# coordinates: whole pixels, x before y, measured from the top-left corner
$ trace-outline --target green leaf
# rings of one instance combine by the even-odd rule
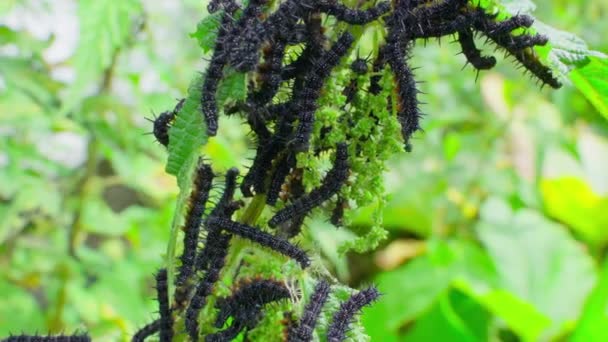
[[[607,120],[608,118],[608,59],[604,59],[595,57],[591,57],[589,63],[579,68],[574,69],[570,74],[570,78],[578,90],[582,92],[582,93]]]
[[[44,323],[43,316],[34,295],[28,292],[27,290],[6,282],[4,278],[0,278],[0,292],[2,295],[0,298],[0,316],[2,320],[2,324],[0,324],[0,336],[6,336],[17,333],[23,329],[27,329],[32,332],[39,331],[44,331],[46,327]]]
[[[426,313],[416,321],[411,329],[400,341],[414,342],[417,341],[487,341],[490,319],[491,317],[488,311],[471,298],[458,291],[451,291],[442,295],[439,301],[435,304],[431,310]]]
[[[218,104],[218,106],[222,106],[228,102],[236,102],[241,101],[245,99],[247,94],[246,79],[245,74],[237,72],[232,69],[228,69],[225,74],[221,82],[216,95]]]
[[[220,23],[221,13],[216,13],[205,17],[197,24],[197,28],[195,32],[190,34],[190,38],[195,38],[202,49],[205,54],[210,51],[214,48],[217,35],[217,30]]]
[[[542,180],[540,186],[546,210],[549,216],[553,217],[565,223],[575,231],[581,235],[585,240],[596,245],[600,245],[604,242],[608,241],[608,208],[608,197],[602,197],[596,194],[586,182],[581,179],[573,177],[564,177],[556,179],[548,179]]]
[[[546,35],[549,39],[550,44],[550,48],[548,56],[548,60],[551,66],[565,79],[573,69],[589,64],[590,57],[596,57],[603,58],[607,57],[603,53],[595,51],[589,49],[586,43],[582,39],[571,33],[559,30],[536,20],[534,26],[540,34]]]
[[[200,100],[201,96],[200,91],[203,81],[203,76],[199,75],[191,82],[188,91],[188,95],[181,110],[176,116],[175,120],[169,131],[168,159],[166,167],[166,171],[170,174],[177,176],[178,184],[182,190],[189,185],[189,174],[187,171],[191,169],[193,164],[198,157],[201,146],[206,143],[207,137],[205,133],[206,127],[200,106]]]
[[[538,311],[551,319],[554,332],[563,329],[563,325],[576,319],[580,313],[584,299],[593,286],[596,276],[592,258],[567,233],[566,229],[562,226],[551,222],[532,210],[524,209],[513,212],[505,202],[499,199],[491,198],[481,208],[481,221],[476,228],[480,238],[494,262],[501,279],[503,287],[525,301],[533,305]]]
[[[608,341],[608,316],[608,260],[605,260],[601,278],[596,287],[589,297],[585,306],[582,316],[576,329],[572,337],[571,341],[575,342],[596,341]]]
[[[536,19],[531,33],[537,32],[546,36],[550,39],[547,47],[542,47],[536,48],[540,53],[543,58],[546,58],[550,65],[562,79],[566,79],[571,71],[589,63],[591,57],[606,58],[607,56],[600,52],[589,49],[585,41],[570,32],[559,30],[546,24]],[[531,13],[537,7],[531,0],[483,0],[484,3],[490,2],[504,8],[506,12],[512,15],[523,13]]]
[[[102,235],[117,236],[121,236],[128,227],[124,218],[124,217],[113,212],[103,201],[97,200],[94,198],[87,198],[87,200],[83,202],[83,205],[81,221],[86,231]]]
[[[515,332],[525,341],[536,341],[544,330],[551,326],[551,320],[547,316],[540,312],[532,305],[522,300],[510,292],[503,290],[492,290],[482,294],[465,291],[467,293],[495,315],[500,318]]]
[[[431,307],[442,292],[448,290],[453,274],[453,260],[441,260],[427,255],[413,260],[403,267],[393,271],[382,273],[375,281],[383,295],[378,302],[373,305],[364,317],[364,324],[368,333],[374,340],[385,341],[395,340],[400,327],[408,321],[416,317]],[[444,245],[439,249],[446,249]]]
[[[444,156],[447,161],[452,161],[461,149],[462,147],[462,143],[458,134],[450,132],[446,136],[443,143],[443,150]]]
[[[122,1],[104,0],[85,0],[79,1],[80,35],[79,45],[74,57],[74,63],[76,78],[69,88],[61,111],[64,115],[75,107],[89,88],[93,85],[92,83],[102,79],[102,73],[114,63],[115,55],[120,48],[124,46],[133,34],[133,17],[141,11],[139,0],[126,0]]]
[[[167,172],[177,177],[177,181],[180,191],[171,227],[171,231],[167,248],[166,263],[169,279],[173,279],[175,252],[178,233],[183,222],[183,215],[187,201],[192,180],[192,174],[199,156],[201,147],[207,141],[206,128],[200,107],[201,90],[203,79],[203,75],[197,75],[190,84],[188,91],[188,95],[169,132],[168,159],[166,167]],[[172,284],[169,284],[169,292],[172,292]]]

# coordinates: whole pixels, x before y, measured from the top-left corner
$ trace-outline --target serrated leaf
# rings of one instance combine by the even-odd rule
[[[169,132],[168,158],[166,168],[167,172],[178,177],[178,184],[183,190],[184,173],[184,169],[188,169],[193,162],[198,157],[201,146],[206,142],[207,138],[205,131],[205,124],[200,106],[201,95],[200,91],[203,81],[203,75],[197,75],[190,85],[188,91],[188,95],[181,110],[177,114],[174,122]]]
[[[211,51],[214,47],[217,34],[217,30],[221,21],[220,18],[221,17],[220,13],[216,13],[208,16],[202,19],[197,25],[196,31],[190,34],[190,38],[195,38],[202,49],[204,53]]]
[[[536,49],[541,55],[557,73],[557,76],[562,79],[567,79],[569,74],[574,68],[586,65],[589,61],[589,57],[606,58],[606,55],[600,52],[589,49],[585,41],[570,32],[563,31],[555,28],[535,19],[533,27],[528,33],[532,33],[536,32],[545,35],[549,38],[549,43],[547,47],[537,47]],[[535,10],[536,6],[531,0],[484,0],[481,5],[486,8],[488,3],[499,6],[505,12],[514,15],[525,13],[530,14]]]
[[[549,38],[550,46],[549,54],[547,58],[551,66],[559,73],[562,78],[566,78],[573,69],[583,66],[589,63],[589,57],[598,57],[603,58],[607,57],[603,53],[595,51],[589,49],[585,41],[573,34],[568,32],[562,31],[547,25],[539,21],[535,21],[534,26],[539,33],[545,35]]]
[[[173,124],[169,131],[168,158],[166,168],[168,173],[176,176],[180,191],[172,224],[166,256],[166,261],[169,279],[173,279],[175,251],[178,232],[183,220],[183,212],[187,201],[193,170],[200,154],[201,146],[207,142],[206,127],[200,106],[202,84],[204,79],[204,75],[197,75],[191,82],[188,91],[188,95],[181,109],[177,114]],[[171,293],[171,283],[168,289]]]
[[[64,101],[61,113],[64,114],[73,109],[92,86],[94,82],[102,78],[102,72],[112,64],[116,51],[126,43],[132,34],[132,18],[141,11],[139,0],[125,0],[121,1],[105,0],[84,0],[79,2],[80,33],[79,46],[73,58],[76,78],[69,88]]]
[[[219,106],[223,105],[229,101],[234,101],[236,102],[244,100],[246,97],[247,91],[246,82],[246,78],[244,73],[240,73],[231,69],[227,71],[218,88],[217,95],[217,101]]]
[[[570,78],[574,84],[582,93],[605,118],[608,119],[608,59],[595,57],[590,57],[589,62],[585,66],[574,69],[570,74]]]

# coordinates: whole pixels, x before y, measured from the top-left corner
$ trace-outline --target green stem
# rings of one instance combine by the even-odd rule
[[[266,205],[266,194],[259,194],[254,197],[241,216],[238,221],[245,224],[254,226]]]

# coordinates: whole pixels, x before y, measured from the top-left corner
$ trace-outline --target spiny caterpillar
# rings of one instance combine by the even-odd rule
[[[255,227],[225,219],[224,218],[212,217],[206,223],[211,227],[217,229],[224,229],[230,233],[238,235],[291,258],[297,261],[304,269],[310,265],[310,261],[305,252],[287,241],[267,233]]]
[[[200,160],[194,176],[193,188],[189,200],[189,205],[183,230],[184,234],[183,244],[184,248],[180,258],[181,264],[178,270],[178,276],[176,281],[177,287],[175,294],[175,301],[179,306],[186,301],[187,292],[189,287],[188,281],[194,271],[194,264],[196,256],[196,250],[198,243],[199,232],[212,184],[214,175],[210,165],[205,164]]]
[[[314,291],[302,313],[302,317],[299,322],[288,327],[287,338],[287,342],[303,342],[312,341],[313,336],[313,332],[316,326],[318,318],[328,298],[330,291],[330,285],[326,281],[320,280],[315,287]]]
[[[245,323],[248,318],[259,316],[259,312],[266,304],[277,301],[290,298],[290,290],[282,283],[272,279],[256,279],[252,280],[243,281],[234,288],[230,297],[224,298],[219,298],[216,303],[216,307],[219,311],[215,323],[216,328],[221,328],[225,323],[229,317],[233,317],[233,325],[235,321]]]
[[[339,190],[341,186],[346,180],[348,176],[348,151],[345,143],[339,143],[336,149],[336,156],[333,168],[327,174],[321,186],[311,191],[310,194],[304,196],[295,201],[275,214],[268,223],[270,227],[275,227],[279,224],[295,217],[304,215],[311,210],[330,198]]]
[[[180,99],[172,111],[167,111],[163,112],[157,117],[153,120],[147,119],[153,122],[153,130],[152,132],[158,142],[164,146],[167,147],[169,143],[169,133],[168,133],[171,124],[183,106],[185,99]]]
[[[91,338],[86,334],[76,334],[72,335],[49,335],[45,336],[39,335],[15,335],[1,340],[1,342],[90,342]]]
[[[352,322],[355,315],[359,313],[363,307],[368,305],[377,300],[380,294],[375,287],[370,287],[351,296],[346,302],[342,303],[338,311],[334,314],[327,332],[327,338],[328,342],[340,342],[344,340],[349,326]]]
[[[159,331],[160,342],[168,342],[172,341],[173,335],[173,319],[171,313],[169,301],[167,270],[163,268],[164,269],[159,270],[156,277],[157,300],[159,304],[160,322]]]

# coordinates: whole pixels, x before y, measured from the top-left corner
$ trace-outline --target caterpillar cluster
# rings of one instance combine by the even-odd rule
[[[185,229],[181,261],[176,278],[177,287],[171,306],[169,300],[167,286],[167,269],[161,269],[157,274],[157,293],[160,317],[142,328],[134,334],[132,341],[144,341],[150,336],[158,334],[161,341],[169,341],[181,332],[174,328],[175,320],[183,320],[186,332],[192,342],[200,339],[199,314],[209,303],[209,298],[213,293],[222,274],[233,236],[238,236],[295,261],[304,269],[310,266],[311,261],[306,252],[285,238],[271,234],[258,227],[239,222],[233,218],[235,211],[241,207],[242,201],[234,199],[238,183],[238,171],[235,167],[226,172],[222,194],[211,210],[204,210],[211,200],[209,194],[214,182],[214,173],[210,166],[200,160],[194,171],[189,207],[186,211],[185,225],[190,230],[193,221],[199,222],[202,233],[194,236]],[[217,310],[215,321],[216,331],[205,335],[204,341],[230,341],[243,331],[253,329],[263,318],[265,305],[275,302],[294,298],[294,292],[279,280],[256,278],[243,281],[233,288],[230,296],[214,300],[214,305]],[[334,194],[348,175],[348,152],[346,144],[337,145],[334,165],[320,187],[300,197],[283,211],[302,216],[306,214],[301,206],[313,206]],[[301,320],[290,327],[290,337],[300,336],[293,341],[310,341],[317,319],[330,292],[329,283],[320,282],[303,314]],[[350,324],[342,322],[340,326]]]
[[[230,316],[233,318],[230,326],[225,329],[207,337],[206,340],[220,340],[229,341],[238,335],[242,329],[246,328],[250,329],[256,325],[261,317],[263,307],[267,304],[287,299],[289,299],[291,294],[288,288],[282,283],[272,279],[256,279],[252,281],[248,280],[243,282],[234,288],[231,296],[226,298],[219,298],[216,303],[216,307],[219,311],[215,323],[215,328],[222,328]]]
[[[400,125],[405,150],[412,150],[412,137],[421,127],[418,84],[410,64],[412,48],[417,41],[455,35],[467,62],[479,71],[495,67],[496,58],[482,54],[474,39],[480,34],[511,56],[542,83],[557,88],[561,85],[534,52],[534,47],[547,44],[547,37],[526,33],[534,21],[528,16],[519,14],[503,20],[468,0],[410,1],[358,1],[359,7],[349,7],[340,0],[250,0],[246,2],[231,0],[210,0],[208,12],[221,12],[216,41],[200,90],[200,111],[209,137],[218,134],[220,113],[242,116],[255,136],[255,154],[252,164],[241,179],[237,168],[226,170],[222,194],[213,204],[215,176],[212,166],[200,159],[194,170],[192,186],[184,220],[182,250],[178,260],[176,276],[172,280],[164,267],[156,276],[159,317],[137,331],[131,340],[142,341],[156,334],[162,342],[186,333],[191,341],[228,341],[258,325],[272,304],[297,297],[283,280],[256,278],[241,282],[238,270],[252,266],[244,262],[234,266],[230,247],[237,238],[291,261],[290,267],[305,274],[313,259],[292,240],[301,231],[305,218],[316,208],[329,209],[327,203],[337,197],[330,220],[336,226],[342,225],[344,210],[352,199],[344,188],[360,161],[362,144],[375,143],[366,136],[334,131],[341,125],[356,126],[357,116],[343,115],[330,124],[319,120],[320,108],[325,105],[327,89],[340,91],[345,101],[333,108],[342,112],[356,111],[362,92],[384,97]],[[301,313],[285,313],[286,341],[313,341],[318,319],[331,293],[331,286],[321,279]],[[356,314],[379,297],[378,289],[371,287],[354,294],[332,313],[325,337],[330,342],[344,341]],[[243,100],[221,106],[217,94],[227,71],[246,73],[249,88]],[[358,43],[351,27],[370,25],[384,37],[382,44],[365,59],[352,53]],[[299,164],[302,154],[318,156],[322,153],[333,160],[333,165],[316,186],[304,183],[304,177],[310,170]],[[153,134],[163,146],[169,145],[169,129],[185,100],[180,100],[172,111],[164,112],[153,120]],[[3,341],[89,341],[88,335],[39,337],[22,335],[9,337]],[[227,297],[211,298],[223,284],[223,277],[232,277],[225,282],[238,284]],[[351,75],[349,84],[336,86],[332,75],[340,76],[347,72]],[[364,114],[378,126],[385,124],[378,113],[382,108]],[[215,328],[201,325],[215,319]],[[341,137],[331,141],[326,137],[334,133]],[[170,298],[169,284],[175,284],[175,291]],[[248,207],[236,215],[247,200]]]
[[[316,207],[328,208],[326,203],[336,197],[330,219],[335,226],[341,226],[345,209],[349,203],[347,192],[341,192],[352,172],[351,163],[361,156],[360,146],[350,148],[354,137],[347,131],[343,142],[329,144],[323,140],[338,126],[323,126],[319,137],[313,136],[324,89],[333,72],[342,65],[351,72],[350,82],[341,89],[345,100],[340,111],[355,111],[362,91],[371,95],[392,94],[387,101],[401,127],[401,134],[406,151],[412,150],[412,136],[421,128],[418,84],[409,61],[416,40],[456,36],[468,63],[478,70],[486,70],[496,66],[496,58],[482,54],[475,42],[476,35],[482,35],[512,56],[544,83],[559,88],[559,83],[534,54],[532,47],[547,44],[544,36],[518,33],[532,25],[530,16],[519,15],[500,21],[492,14],[466,0],[360,2],[357,8],[349,7],[339,0],[286,0],[276,3],[265,0],[250,0],[245,7],[231,0],[215,1],[209,3],[209,11],[223,11],[213,55],[207,68],[201,92],[201,111],[209,136],[217,133],[220,113],[242,116],[254,136],[255,152],[252,163],[239,182],[237,169],[227,171],[223,195],[211,210],[193,205],[196,201],[205,202],[201,195],[212,187],[212,179],[206,183],[195,180],[185,224],[184,250],[180,260],[176,294],[171,308],[173,315],[183,316],[186,332],[194,342],[200,337],[199,315],[207,305],[221,276],[231,242],[235,236],[295,261],[303,270],[310,266],[311,260],[307,253],[289,240],[300,233],[304,219]],[[280,280],[256,278],[234,287],[231,295],[212,302],[217,311],[215,331],[204,336],[206,341],[229,341],[244,331],[252,329],[260,322],[267,304],[289,298],[290,292]],[[287,341],[312,341],[317,320],[331,292],[330,284],[320,280],[301,316],[289,311],[285,316]],[[349,326],[358,312],[378,298],[378,291],[371,287],[353,295],[334,312],[325,337],[332,342],[344,340]],[[248,75],[248,92],[244,100],[218,108],[215,94],[227,68]],[[344,27],[365,25],[379,22],[385,34],[384,44],[365,58],[350,56],[357,39]],[[302,182],[305,171],[298,163],[298,154],[309,153],[313,143],[315,156],[325,153],[333,158],[333,165],[317,186],[308,191]],[[276,208],[265,223],[236,219],[232,216],[244,202],[233,200],[237,188],[245,199],[258,196],[268,205]],[[388,66],[395,86],[388,89],[380,82]],[[338,120],[354,125],[354,117],[345,116]],[[381,118],[372,112],[367,114],[379,126]],[[366,143],[364,135],[356,144]],[[199,222],[201,234],[193,227]],[[342,23],[331,28],[325,24]],[[268,227],[276,230],[273,234],[267,232]]]
[[[304,309],[300,319],[297,323],[294,319],[290,320],[286,330],[286,342],[307,342],[313,340],[313,331],[315,330],[319,316],[331,292],[331,287],[325,280],[320,280],[315,287],[314,291]],[[341,304],[339,309],[335,312],[328,326],[325,340],[332,342],[340,342],[345,340],[347,332],[355,317],[364,307],[369,305],[375,301],[380,295],[377,289],[373,286],[362,290],[352,295],[345,301]]]

